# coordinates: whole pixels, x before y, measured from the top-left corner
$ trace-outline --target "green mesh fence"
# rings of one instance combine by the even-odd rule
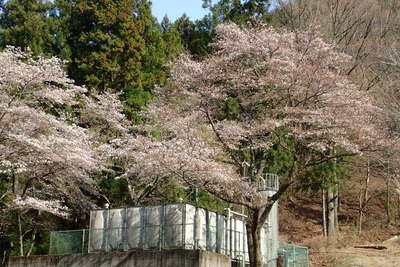
[[[49,254],[53,255],[60,254],[68,254],[87,253],[88,249],[88,231],[84,229],[80,230],[64,231],[51,232],[50,237],[50,245]]]
[[[295,245],[291,243],[280,242],[280,244],[278,252],[279,257],[283,259],[283,266],[286,267],[308,267],[309,265],[308,248],[306,247]]]

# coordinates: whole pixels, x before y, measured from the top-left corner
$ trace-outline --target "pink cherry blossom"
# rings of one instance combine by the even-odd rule
[[[94,207],[93,202],[89,196],[98,196],[98,191],[92,175],[106,169],[108,155],[103,151],[109,140],[127,132],[127,123],[121,112],[123,107],[117,96],[107,93],[103,95],[87,96],[87,90],[83,87],[76,86],[66,75],[62,69],[62,62],[56,58],[33,58],[27,53],[23,53],[18,48],[8,47],[0,55],[0,172],[9,174],[13,187],[6,192],[11,199],[10,208],[34,208],[64,216],[66,211],[65,204],[71,207],[84,210]]]
[[[270,27],[242,28],[234,24],[224,24],[217,27],[217,39],[213,46],[217,52],[201,61],[195,61],[188,54],[181,55],[173,64],[170,82],[149,105],[147,111],[142,113],[147,124],[135,127],[138,136],[127,141],[116,150],[126,161],[126,177],[138,177],[149,182],[157,179],[175,179],[185,186],[201,188],[228,202],[246,207],[249,215],[247,222],[248,236],[262,227],[274,203],[287,188],[288,184],[283,184],[275,196],[269,196],[259,191],[258,185],[265,166],[251,161],[244,177],[243,163],[236,155],[239,150],[253,151],[258,150],[268,151],[273,143],[278,141],[282,131],[302,145],[323,152],[339,146],[352,153],[359,154],[367,148],[376,148],[387,144],[387,137],[384,113],[368,93],[358,90],[346,74],[341,71],[350,60],[349,56],[337,51],[334,46],[325,42],[315,26],[300,32],[278,31]],[[221,116],[229,100],[237,109],[232,116]],[[257,258],[253,253],[250,257],[254,266],[260,266],[259,261],[255,264]],[[252,240],[257,241],[256,233]]]

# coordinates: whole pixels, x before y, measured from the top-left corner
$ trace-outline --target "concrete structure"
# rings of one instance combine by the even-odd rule
[[[90,215],[90,229],[70,231],[52,232],[50,240],[50,254],[56,254],[49,256],[17,257],[11,259],[9,267],[54,267],[58,266],[85,267],[127,266],[134,267],[229,267],[231,262],[249,263],[249,255],[247,247],[247,235],[243,218],[244,214],[228,210],[227,214],[222,214],[191,205],[182,204],[113,209],[93,210]],[[279,245],[278,238],[278,203],[275,203],[261,231],[261,252],[265,267],[276,267],[277,263]],[[279,176],[272,174],[265,174],[259,181],[258,190],[267,197],[273,196],[279,188]],[[71,255],[56,255],[58,254],[73,254]]]
[[[249,255],[247,247],[247,235],[245,227],[245,223],[239,213],[228,210],[228,215],[213,212],[190,204],[181,204],[97,210],[91,211],[90,218],[90,228],[88,232],[88,252],[99,252],[126,251],[138,249],[171,249],[204,250],[229,255],[234,260],[249,262]],[[278,256],[278,203],[275,203],[261,231],[261,247],[263,262],[270,267],[276,266],[276,260]],[[279,176],[272,174],[266,174],[259,180],[258,189],[266,198],[274,195],[279,187]],[[62,251],[57,253],[66,253]]]
[[[180,250],[165,250],[161,251],[141,250],[122,252],[93,253],[85,254],[61,255],[32,256],[28,257],[11,257],[7,267],[117,267],[204,267],[231,267],[231,260],[229,256],[215,253],[209,251],[193,250]]]

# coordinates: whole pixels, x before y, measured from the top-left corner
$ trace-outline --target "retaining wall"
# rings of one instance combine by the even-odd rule
[[[142,251],[115,252],[103,253],[75,254],[73,255],[49,255],[41,256],[19,257],[11,257],[7,267],[129,267],[215,267],[231,267],[231,261],[229,256],[219,254],[207,251],[193,250],[177,250],[155,251]]]

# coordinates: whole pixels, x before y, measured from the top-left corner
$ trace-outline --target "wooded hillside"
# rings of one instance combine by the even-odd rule
[[[218,211],[228,207],[246,212],[251,262],[254,267],[260,266],[258,243],[260,229],[274,203],[279,200],[281,204],[283,237],[288,241],[307,242],[301,231],[309,231],[329,240],[343,240],[352,232],[362,241],[370,231],[378,231],[381,237],[396,232],[400,222],[400,177],[399,138],[400,128],[400,56],[399,33],[400,3],[395,0],[298,0],[273,2],[268,0],[198,0],[210,12],[203,19],[192,21],[184,14],[174,22],[166,18],[159,22],[152,14],[150,0],[0,0],[0,264],[4,264],[9,256],[43,254],[49,251],[49,231],[87,228],[89,210],[105,206],[120,207],[165,203],[188,202]],[[270,172],[281,177],[281,187],[274,197],[265,197],[256,188]],[[288,226],[298,215],[305,224]]]

